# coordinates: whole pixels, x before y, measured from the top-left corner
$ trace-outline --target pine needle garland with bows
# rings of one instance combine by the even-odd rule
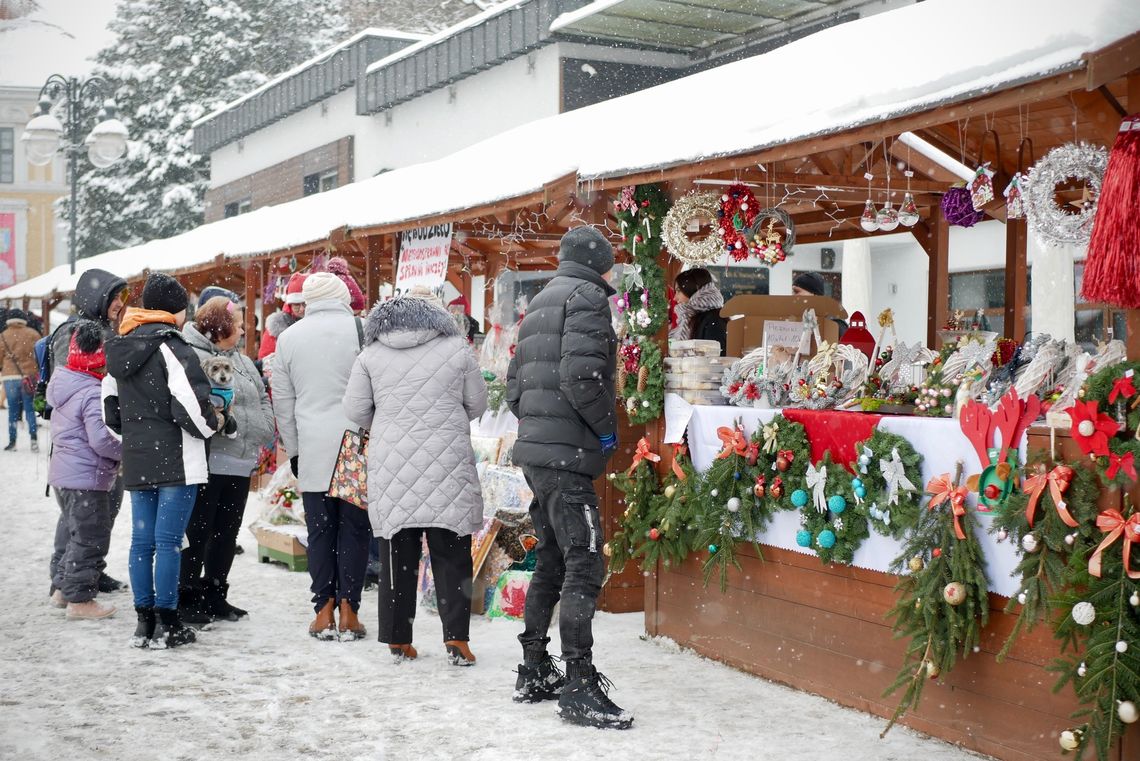
[[[1054,634],[1067,654],[1054,661],[1049,670],[1059,674],[1054,693],[1071,682],[1082,707],[1072,717],[1085,723],[1073,731],[1078,741],[1077,758],[1084,758],[1086,749],[1091,745],[1099,761],[1108,761],[1112,748],[1124,730],[1123,718],[1136,719],[1137,707],[1140,703],[1140,513],[1129,510],[1128,516],[1110,509],[1097,516],[1099,544],[1090,557],[1083,549],[1072,556],[1069,589],[1055,601],[1055,608],[1068,613],[1058,618]],[[1092,606],[1080,612],[1078,606]]]
[[[903,575],[896,587],[900,599],[887,615],[892,619],[895,636],[909,638],[903,667],[883,696],[890,695],[900,690],[904,693],[881,737],[907,712],[919,705],[926,682],[950,671],[959,657],[966,657],[980,644],[980,632],[989,620],[988,589],[982,550],[976,536],[976,520],[965,504],[966,489],[961,483],[961,463],[953,480],[947,474],[931,480],[926,486],[931,498],[927,510],[922,511],[914,530],[905,542],[904,551],[893,563],[892,571]]]
[[[634,552],[641,560],[641,567],[647,571],[655,569],[659,560],[666,568],[683,561],[691,551],[696,532],[695,515],[699,505],[699,488],[700,480],[693,467],[690,459],[681,446],[676,453],[673,465],[663,481],[663,490],[651,501],[649,525],[658,529],[658,539],[645,542]]]
[[[624,495],[625,509],[618,529],[606,544],[604,550],[610,560],[609,568],[611,573],[620,573],[628,561],[633,558],[642,544],[650,540],[652,513],[652,502],[658,492],[658,479],[651,460],[643,458],[635,461],[632,467],[625,472],[611,473],[608,477]]]

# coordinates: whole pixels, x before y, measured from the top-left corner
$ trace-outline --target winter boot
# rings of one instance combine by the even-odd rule
[[[517,671],[518,676],[513,697],[514,702],[523,703],[535,703],[547,700],[557,700],[566,684],[565,674],[556,665],[552,656],[545,654],[543,660],[536,664],[520,664]]]
[[[199,589],[186,587],[179,587],[178,610],[181,622],[184,624],[196,627],[200,627],[210,624],[214,620],[208,612],[203,594]]]
[[[451,640],[445,641],[445,645],[448,657],[448,662],[454,666],[473,666],[476,662],[476,658],[470,649],[467,641]]]
[[[337,639],[337,634],[336,623],[334,617],[335,605],[335,601],[330,598],[317,613],[315,618],[309,627],[309,635],[317,639],[328,641]]]
[[[105,573],[101,572],[98,581],[97,587],[100,594],[107,594],[127,590],[127,585],[123,582],[118,580]]]
[[[33,453],[37,453],[39,451],[38,442],[36,438],[32,438],[31,441],[30,448]]]
[[[417,658],[418,653],[414,647],[410,644],[389,644],[389,650],[395,662],[401,662],[405,660],[413,660]]]
[[[55,589],[52,593],[50,599],[52,606],[61,609],[68,607],[68,601],[65,599],[61,590]]]
[[[558,713],[564,721],[572,724],[602,728],[627,729],[632,726],[633,716],[619,707],[610,700],[607,693],[613,685],[606,677],[601,674],[590,664],[572,661],[568,665],[568,680],[559,697]]]
[[[345,599],[340,600],[339,617],[338,637],[340,641],[353,641],[363,639],[367,634],[366,629],[362,623],[358,619],[357,614],[352,608],[351,603]]]
[[[11,440],[8,445],[4,449],[4,451],[16,451],[16,440]]]
[[[214,621],[223,621],[236,622],[242,617],[248,615],[247,611],[229,605],[226,599],[227,586],[211,586],[206,592],[204,596],[206,611]]]
[[[153,608],[140,608],[136,607],[137,620],[137,624],[135,632],[131,640],[132,647],[140,648],[144,648],[148,647],[150,640],[153,638],[156,626],[156,620],[155,613]]]
[[[114,615],[117,609],[113,606],[105,606],[93,599],[92,600],[81,602],[72,602],[67,605],[66,618],[72,620],[94,620],[108,618]]]
[[[197,639],[193,630],[183,625],[177,609],[154,608],[158,621],[155,627],[154,634],[149,643],[150,649],[167,649],[193,643]]]

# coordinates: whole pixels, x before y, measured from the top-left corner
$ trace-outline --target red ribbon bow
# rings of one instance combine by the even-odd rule
[[[661,457],[650,450],[648,441],[643,436],[637,443],[631,467],[627,470],[627,474],[631,474],[640,462],[647,461],[654,463],[661,461]]]
[[[1069,409],[1072,420],[1071,435],[1084,453],[1095,456],[1109,456],[1108,440],[1118,432],[1120,426],[1117,422],[1104,413],[1099,412],[1098,404],[1094,401],[1077,402]],[[1085,426],[1092,432],[1087,435],[1081,432],[1081,428],[1087,421],[1092,426]]]
[[[954,486],[948,473],[929,480],[926,490],[932,497],[928,506],[931,510],[945,501],[949,501],[953,511],[955,533],[958,539],[963,541],[966,537],[960,523],[960,518],[966,514],[966,507],[965,502],[968,490],[965,486]]]
[[[672,469],[679,481],[685,481],[687,477],[684,471],[678,462],[678,458],[687,454],[687,446],[683,443],[676,443],[672,445],[674,450],[674,457],[672,463]]]
[[[1123,536],[1123,555],[1125,571],[1130,579],[1140,579],[1140,571],[1134,571],[1130,564],[1130,555],[1133,542],[1140,542],[1140,513],[1134,513],[1127,520],[1117,509],[1108,509],[1098,515],[1096,523],[1098,528],[1108,535],[1101,543],[1090,558],[1088,566],[1090,574],[1099,578],[1102,571],[1102,565],[1101,556],[1104,550],[1111,546],[1119,537]]]
[[[785,459],[790,463],[794,461],[794,451],[790,450],[780,450],[776,456],[781,457]]]
[[[1040,465],[1036,474],[1026,479],[1023,485],[1023,492],[1030,495],[1026,511],[1026,518],[1030,528],[1034,524],[1036,509],[1040,497],[1048,485],[1058,513],[1064,523],[1071,528],[1076,528],[1078,523],[1067,510],[1067,505],[1062,496],[1070,485],[1074,472],[1072,468],[1064,465],[1058,465],[1046,474],[1044,466]]]
[[[1138,477],[1137,471],[1135,467],[1134,456],[1133,452],[1128,452],[1123,455],[1112,453],[1109,454],[1109,464],[1106,473],[1106,477],[1110,480],[1115,478],[1118,472],[1122,469],[1134,483]]]
[[[1133,376],[1126,374],[1114,381],[1113,386],[1109,394],[1108,399],[1109,403],[1114,403],[1118,397],[1130,398],[1137,393],[1133,383]]]
[[[746,457],[748,449],[748,443],[744,435],[743,431],[738,428],[720,427],[717,431],[718,436],[724,445],[724,449],[717,455],[717,459],[724,459],[734,454]]]

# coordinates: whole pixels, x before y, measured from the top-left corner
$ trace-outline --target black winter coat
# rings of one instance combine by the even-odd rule
[[[726,356],[727,340],[727,322],[720,314],[720,310],[709,310],[693,315],[693,326],[691,338],[695,340],[719,341],[721,348],[720,356]]]
[[[107,425],[123,439],[122,463],[125,489],[140,490],[163,486],[206,483],[208,479],[208,459],[207,440],[218,428],[217,418],[209,399],[211,385],[202,369],[197,355],[174,326],[167,324],[143,324],[128,334],[109,340],[106,344],[108,374],[103,383],[104,416]]]
[[[72,303],[79,318],[98,322],[104,329],[104,339],[110,339],[114,334],[108,318],[108,311],[112,295],[128,285],[125,280],[106,271],[98,269],[89,269],[80,276],[72,299]],[[51,353],[53,369],[65,366],[71,339],[76,324],[76,320],[68,320],[56,330],[51,339]]]
[[[554,277],[530,303],[520,326],[515,354],[510,363],[507,380],[507,404],[519,420],[518,438],[513,451],[514,463],[570,471],[595,477],[603,473],[609,455],[603,452],[599,439],[617,433],[615,384],[616,342],[607,298],[615,292],[598,273],[583,264],[563,261]]]

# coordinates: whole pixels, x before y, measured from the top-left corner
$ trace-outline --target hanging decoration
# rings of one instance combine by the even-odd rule
[[[880,231],[889,232],[897,229],[900,223],[900,217],[899,212],[892,208],[891,195],[891,170],[892,162],[886,139],[883,143],[884,158],[886,169],[886,199],[882,208],[877,212],[876,219]]]
[[[1003,197],[1005,198],[1007,219],[1024,219],[1026,215],[1026,206],[1024,196],[1024,191],[1026,184],[1028,167],[1034,163],[1033,144],[1032,139],[1027,136],[1023,136],[1018,148],[1018,165],[1016,171],[1003,191]],[[1025,151],[1028,147],[1029,157],[1028,162],[1025,161]]]
[[[742,183],[734,183],[721,195],[717,218],[725,251],[735,261],[743,261],[748,258],[748,245],[745,232],[754,225],[760,210],[760,206],[750,188]]]
[[[705,238],[694,241],[689,239],[686,232],[690,222],[695,219],[718,220],[720,205],[719,197],[712,193],[690,193],[677,200],[666,214],[663,227],[663,236],[664,244],[673,257],[686,264],[693,266],[703,266],[716,262],[719,258],[725,246],[718,231],[714,228]]]
[[[980,143],[978,162],[974,178],[970,181],[969,188],[972,203],[975,210],[980,212],[999,203],[995,197],[995,184],[1000,183],[1002,179],[995,176],[1000,168],[1001,153],[999,139],[996,131],[988,127],[983,134]],[[992,140],[994,148],[994,158],[992,162],[986,159],[986,153],[987,137]],[[987,122],[991,121],[987,116]]]
[[[911,181],[914,175],[913,171],[910,167],[910,146],[908,142],[907,147],[907,168],[904,172],[907,182],[907,186],[903,201],[899,210],[899,222],[904,226],[910,228],[917,224],[921,217],[911,191]]]
[[[1044,246],[1084,245],[1088,243],[1109,155],[1105,149],[1084,143],[1070,143],[1052,149],[1029,170],[1025,195],[1026,211],[1029,227]],[[1088,198],[1075,215],[1055,202],[1056,186],[1070,179],[1083,180],[1088,190]],[[1093,273],[1086,272],[1086,283]]]
[[[1089,243],[1082,292],[1085,300],[1104,303],[1123,308],[1140,308],[1140,112],[1122,122],[1108,159]]]
[[[757,221],[745,234],[749,254],[769,265],[774,265],[784,261],[790,255],[795,244],[795,225],[791,216],[783,209],[775,207],[762,210],[757,216]],[[785,230],[782,236],[775,228],[778,223]]]
[[[636,459],[630,469],[624,472],[610,473],[607,477],[622,494],[625,506],[618,529],[604,546],[602,551],[609,559],[609,569],[611,573],[620,573],[635,554],[642,543],[651,540],[650,532],[660,532],[653,520],[652,503],[658,492],[658,481],[652,460],[643,455],[640,459]],[[639,443],[639,451],[644,446],[644,452],[648,453],[648,444],[644,438]]]
[[[977,211],[974,207],[970,192],[965,186],[955,186],[945,192],[940,205],[945,219],[949,224],[968,228],[974,226],[984,218],[984,213]]]
[[[875,208],[872,198],[872,183],[874,176],[869,171],[864,176],[868,184],[868,196],[865,202],[864,210],[860,218],[860,226],[866,232],[876,232],[879,228],[878,213]]]

